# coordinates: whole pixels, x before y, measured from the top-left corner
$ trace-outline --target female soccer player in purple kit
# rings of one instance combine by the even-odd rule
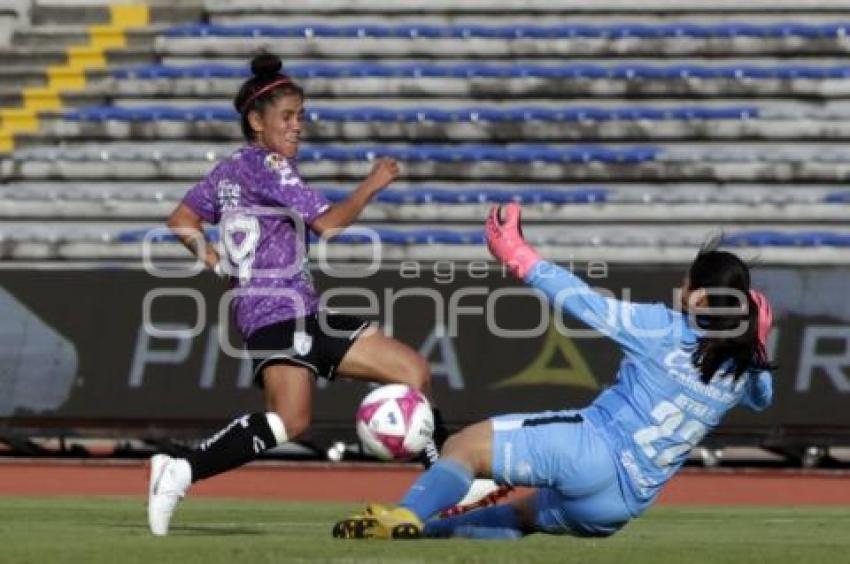
[[[381,333],[364,320],[319,309],[319,299],[307,266],[307,228],[321,235],[352,224],[373,196],[388,186],[399,174],[398,164],[390,159],[378,159],[363,182],[344,200],[333,205],[303,181],[295,163],[303,121],[304,91],[281,71],[280,58],[264,53],[251,60],[252,76],[242,85],[234,101],[247,143],[222,162],[189,191],[167,222],[182,242],[220,276],[229,277],[234,297],[231,306],[232,315],[252,357],[255,383],[264,390],[266,411],[237,418],[182,460],[159,454],[151,459],[148,513],[150,530],[156,535],[166,535],[172,514],[191,483],[225,472],[253,460],[260,453],[301,435],[311,420],[311,377],[341,377],[384,383],[403,383],[428,394],[431,370],[426,360],[408,346]],[[219,224],[225,257],[206,243],[202,229],[202,222]],[[435,439],[445,432],[437,415]]]

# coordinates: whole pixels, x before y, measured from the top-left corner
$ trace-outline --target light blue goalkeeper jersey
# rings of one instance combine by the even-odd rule
[[[690,326],[687,316],[662,304],[633,303],[604,297],[570,272],[543,260],[527,276],[526,283],[544,292],[553,306],[570,314],[619,344],[625,355],[619,367],[615,383],[601,393],[583,414],[600,430],[614,453],[622,492],[630,509],[636,517],[653,502],[662,487],[682,465],[691,449],[719,424],[727,411],[739,403],[757,411],[765,409],[772,401],[772,379],[769,372],[753,373],[737,379],[720,371],[706,384],[702,383],[698,370],[692,365],[691,355],[698,336]]]

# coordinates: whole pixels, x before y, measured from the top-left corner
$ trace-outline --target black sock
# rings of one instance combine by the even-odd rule
[[[441,450],[449,435],[445,422],[439,409],[435,407],[432,410],[434,422],[434,429],[433,438],[438,450]]]
[[[439,453],[449,434],[446,427],[439,408],[432,408],[434,423],[433,439],[425,448],[418,458],[425,468],[430,468],[439,458]]]
[[[276,439],[264,413],[254,413],[236,419],[203,443],[186,457],[192,469],[192,481],[195,482],[224,472],[240,466],[256,458],[258,454],[276,445]]]

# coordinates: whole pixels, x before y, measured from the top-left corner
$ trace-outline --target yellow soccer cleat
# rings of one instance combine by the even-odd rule
[[[376,520],[370,513],[371,506],[369,506],[361,513],[355,514],[336,523],[333,528],[332,533],[333,538],[350,539],[356,539],[369,538],[367,535],[367,529],[375,525]]]
[[[372,538],[385,539],[416,539],[422,537],[423,524],[415,514],[408,509],[400,506],[389,507],[373,504],[368,509],[375,521],[368,531]]]
[[[336,538],[412,539],[421,538],[423,525],[417,516],[404,507],[387,507],[376,504],[370,504],[364,512],[339,522],[334,527],[332,535]]]

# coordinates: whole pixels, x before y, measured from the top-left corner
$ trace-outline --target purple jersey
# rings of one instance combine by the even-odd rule
[[[308,269],[306,244],[308,226],[330,206],[326,198],[303,182],[294,162],[256,145],[249,145],[241,148],[219,164],[184,196],[183,202],[206,222],[218,224],[225,254],[222,258],[230,268],[231,284],[235,291],[231,307],[237,326],[244,339],[263,326],[313,313],[318,308],[318,296]]]

